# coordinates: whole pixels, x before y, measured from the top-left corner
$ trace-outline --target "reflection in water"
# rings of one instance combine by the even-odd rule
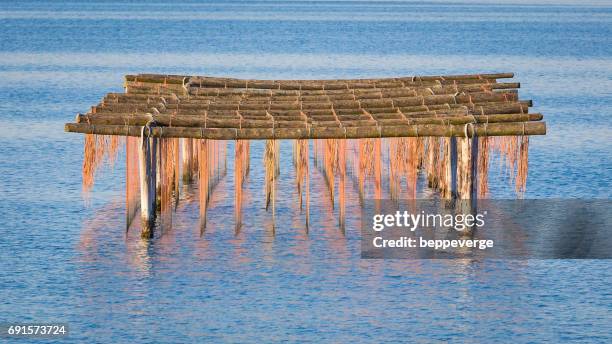
[[[428,137],[424,138],[403,138],[342,140],[334,139],[312,140],[312,157],[309,153],[309,140],[292,141],[292,164],[284,163],[288,167],[281,176],[281,156],[288,156],[287,151],[281,152],[281,141],[266,140],[263,149],[263,171],[256,169],[257,178],[248,180],[264,189],[265,210],[271,213],[265,227],[275,232],[277,211],[282,214],[303,214],[306,228],[310,225],[311,188],[317,196],[315,203],[324,207],[324,212],[316,215],[322,219],[326,213],[335,216],[339,228],[344,230],[346,225],[346,208],[354,206],[347,203],[347,194],[356,192],[361,204],[365,198],[414,199],[425,190],[417,190],[419,174],[426,179],[429,189],[439,191],[443,197],[448,197],[450,186],[445,172],[449,163],[449,138]],[[193,180],[197,175],[199,206],[199,226],[202,234],[208,223],[209,212],[212,195],[233,196],[233,219],[223,223],[233,222],[237,234],[241,230],[244,210],[250,216],[259,211],[244,205],[243,189],[248,188],[247,178],[251,170],[250,141],[244,140],[229,143],[235,151],[229,167],[234,178],[230,184],[227,180],[227,141],[187,139],[161,139],[159,144],[158,175],[158,208],[161,214],[158,227],[163,231],[172,227],[172,219],[181,203],[181,187],[195,187]],[[508,179],[514,183],[517,194],[522,195],[526,187],[528,163],[528,137],[509,136],[484,138],[479,143],[477,190],[481,197],[488,196],[488,175],[491,153],[497,156],[496,161]],[[106,162],[112,165],[118,152],[118,140],[117,136],[86,135],[83,168],[83,190],[91,189],[96,171]],[[128,228],[137,208],[138,188],[137,139],[129,137],[126,141],[126,217]],[[277,190],[291,174],[297,185],[297,193],[283,209],[278,203],[278,193],[286,201],[291,193],[283,189]],[[323,177],[324,185],[311,184],[312,177],[309,167],[311,158],[315,168],[311,172]],[[353,181],[354,188],[347,190],[346,185],[347,174]],[[224,180],[224,188],[216,187]],[[304,213],[303,192],[306,197]],[[263,183],[258,179],[261,173]],[[320,197],[326,193],[329,197]]]
[[[98,210],[94,217],[84,223],[79,248],[84,254],[84,261],[105,260],[101,246],[125,244],[125,249],[116,251],[132,267],[146,275],[157,261],[178,259],[180,255],[193,254],[202,259],[229,254],[233,264],[251,264],[260,259],[274,263],[283,253],[311,260],[313,253],[312,240],[326,247],[324,251],[342,261],[356,255],[359,240],[360,216],[364,198],[389,197],[393,199],[438,197],[428,186],[440,165],[443,139],[395,138],[391,139],[335,140],[314,140],[311,156],[308,141],[265,141],[228,143],[235,159],[226,159],[226,142],[193,139],[191,152],[180,147],[179,140],[166,140],[159,147],[169,158],[161,160],[161,184],[169,187],[161,192],[162,216],[157,219],[160,230],[153,241],[147,244],[138,239],[141,224],[136,220],[127,233],[119,230],[122,226],[121,219],[115,215],[123,211],[121,202],[115,201]],[[497,154],[500,167],[514,170],[506,174],[515,181],[522,172],[515,171],[526,167],[526,142],[513,138],[493,138],[483,146],[491,149],[481,161],[489,161],[488,154]],[[127,161],[126,197],[129,215],[135,213],[134,200],[137,192],[134,161],[134,139],[126,141]],[[281,173],[279,156],[286,157],[293,153],[293,163],[284,162]],[[198,161],[186,161],[180,152],[186,151]],[[186,174],[198,176],[196,181],[177,177]],[[111,141],[88,138],[97,145]],[[97,159],[93,165],[99,165],[100,155],[90,154]],[[316,160],[318,168],[308,169]],[[184,166],[190,166],[189,174],[184,172]],[[317,195],[316,199],[309,200],[310,193]],[[270,216],[267,208],[278,214]],[[346,177],[354,181],[347,186]],[[406,266],[419,266],[414,261]],[[205,219],[206,232],[201,226]],[[176,168],[182,160],[182,167]]]

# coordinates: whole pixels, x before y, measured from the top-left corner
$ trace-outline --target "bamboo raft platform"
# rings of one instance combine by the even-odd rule
[[[388,152],[389,189],[392,196],[403,180],[413,185],[418,170],[425,170],[430,185],[440,191],[442,198],[476,199],[485,189],[489,149],[497,147],[517,171],[517,191],[525,185],[528,135],[546,135],[546,126],[541,113],[529,113],[532,101],[519,99],[519,83],[498,81],[514,77],[513,73],[490,74],[335,80],[250,80],[197,76],[141,74],[125,76],[125,93],[109,93],[86,114],[77,114],[75,122],[65,124],[65,131],[86,134],[83,186],[90,187],[103,156],[117,151],[117,137],[126,136],[128,226],[138,207],[141,211],[144,238],[152,236],[157,208],[165,215],[178,200],[179,175],[186,181],[199,179],[202,226],[206,224],[206,203],[219,176],[220,151],[226,156],[226,141],[235,140],[234,181],[236,185],[236,228],[240,226],[241,188],[249,169],[249,140],[266,140],[264,163],[266,170],[266,205],[271,204],[274,217],[275,179],[278,175],[279,155],[277,139],[295,139],[293,156],[301,207],[303,191],[308,193],[309,140],[313,142],[315,165],[319,156],[333,205],[335,177],[339,176],[340,200],[342,204],[347,165],[354,164],[360,189],[366,178],[373,177],[378,189],[382,181],[381,149]],[[340,226],[344,227],[344,205],[340,204]],[[347,161],[348,151],[356,152],[354,156]],[[140,192],[140,203],[135,199]]]

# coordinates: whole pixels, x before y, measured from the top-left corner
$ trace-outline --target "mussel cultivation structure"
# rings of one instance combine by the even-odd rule
[[[293,163],[300,207],[305,213],[305,226],[309,224],[310,202],[310,174],[317,168],[323,175],[333,204],[338,204],[339,226],[344,227],[345,211],[345,191],[349,177],[362,197],[365,185],[373,185],[374,198],[381,198],[383,190],[390,198],[415,197],[418,173],[425,174],[429,187],[438,191],[442,198],[472,199],[487,196],[489,159],[492,152],[502,157],[511,173],[517,193],[524,192],[527,178],[529,135],[545,135],[546,127],[541,114],[528,112],[533,102],[518,99],[519,83],[497,81],[513,77],[512,73],[341,80],[254,80],[192,76],[142,74],[125,76],[125,93],[110,93],[86,114],[77,114],[75,123],[66,123],[65,131],[85,134],[83,186],[86,191],[93,185],[96,171],[106,162],[113,161],[121,146],[126,146],[126,211],[128,227],[140,208],[143,237],[151,237],[157,216],[166,225],[172,221],[172,209],[178,205],[180,182],[198,182],[201,226],[206,227],[207,204],[217,184],[227,173],[227,161],[233,148],[233,169],[235,224],[238,229],[242,222],[242,189],[251,168],[250,140],[265,140],[263,166],[265,170],[265,208],[275,217],[276,181],[280,173],[280,140],[293,140]]]

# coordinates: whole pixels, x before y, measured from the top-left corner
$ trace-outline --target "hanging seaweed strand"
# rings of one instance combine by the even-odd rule
[[[335,180],[334,176],[336,168],[337,160],[337,139],[326,139],[324,142],[323,158],[324,162],[323,166],[324,178],[328,188],[330,195],[331,204],[331,208],[334,209],[334,204],[335,200],[334,193]]]
[[[115,136],[104,135],[86,134],[84,141],[84,154],[82,170],[82,188],[84,193],[89,192],[93,186],[95,181],[95,176],[102,166],[103,167],[105,162],[111,167],[113,166],[118,154],[121,140],[119,137]]]
[[[489,156],[489,149],[490,149],[488,136],[479,138],[478,159],[478,198],[485,198],[488,194],[489,190],[488,185]]]
[[[526,190],[526,186],[528,173],[528,158],[529,140],[529,136],[520,136],[520,144],[518,161],[516,177],[515,184],[515,188],[518,195],[519,195],[521,198]]]
[[[273,227],[274,229],[275,217],[275,182],[277,169],[275,165],[277,161],[277,140],[266,140],[264,156],[265,178],[265,188],[266,206],[266,210],[268,210],[271,204],[272,212],[272,219]]]
[[[235,165],[234,176],[235,198],[234,207],[235,205],[235,230],[237,231],[241,228],[242,222],[242,190],[245,179],[248,172],[249,150],[249,141],[245,140],[237,140],[235,146]]]

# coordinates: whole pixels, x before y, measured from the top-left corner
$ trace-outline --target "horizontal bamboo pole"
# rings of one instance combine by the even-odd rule
[[[400,99],[410,97],[464,95],[472,95],[472,97],[478,97],[483,93],[488,95],[509,94],[517,94],[516,89],[496,89],[495,94],[489,87],[479,87],[473,90],[463,90],[453,87],[451,88],[440,88],[436,89],[430,88],[418,89],[414,90],[408,89],[400,89],[388,91],[384,91],[378,90],[370,92],[361,92],[354,90],[350,92],[313,95],[286,95],[252,94],[245,93],[225,94],[221,93],[217,94],[186,96],[164,96],[145,94],[127,94],[127,96],[121,96],[109,95],[103,99],[103,104],[124,104],[143,103],[152,104],[163,103],[169,106],[177,104],[190,104],[213,103],[218,102],[222,103],[263,102],[309,102],[307,103],[342,101],[372,100],[387,99]]]
[[[518,101],[518,94],[510,92],[491,93],[479,92],[478,93],[451,95],[437,95],[359,100],[336,100],[324,102],[292,101],[281,101],[271,100],[231,102],[227,101],[206,101],[194,103],[180,103],[173,106],[167,106],[163,104],[157,104],[163,108],[175,109],[208,110],[298,110],[321,109],[349,109],[397,107],[402,107],[424,105],[457,104],[467,104],[495,102]],[[94,107],[96,112],[125,110],[132,111],[145,110],[151,108],[154,104],[112,103]]]
[[[527,113],[533,102],[529,100],[517,102],[500,102],[465,104],[448,104],[426,105],[392,108],[378,108],[368,109],[368,113],[374,115],[381,113],[401,113],[407,117],[433,117],[443,115],[465,115],[472,113],[481,115],[496,114]],[[181,117],[235,118],[257,119],[288,115],[321,118],[335,119],[335,117],[352,116],[365,113],[360,109],[327,109],[319,110],[315,109],[303,110],[276,110],[272,111],[264,110],[217,110],[213,111],[186,109],[163,109],[158,113]],[[122,117],[137,114],[157,113],[153,107],[144,106],[140,108],[136,107],[118,109],[111,107],[102,108],[93,113],[97,115]]]
[[[180,93],[175,96],[164,96],[155,94],[139,93],[110,93],[104,98],[105,102],[117,103],[140,102],[144,100],[150,102],[158,102],[163,101],[167,103],[187,102],[197,100],[213,100],[219,97],[241,99],[246,97],[251,98],[268,98],[272,97],[279,98],[284,97],[296,99],[303,98],[335,99],[339,100],[346,99],[371,99],[428,95],[454,94],[458,92],[490,92],[496,90],[508,90],[520,88],[520,83],[482,83],[478,84],[434,85],[429,87],[423,86],[403,86],[392,88],[379,88],[301,91],[297,90],[268,90],[264,91],[251,89],[236,89],[218,88],[194,89],[188,96]]]
[[[379,78],[357,79],[301,80],[255,80],[227,78],[195,76],[173,75],[145,74],[131,75],[125,75],[125,82],[143,82],[173,84],[179,84],[183,85],[187,82],[209,81],[226,82],[234,82],[269,83],[289,84],[298,83],[313,83],[330,84],[354,82],[372,83],[373,82],[384,82],[408,80],[421,80],[425,81],[434,80],[455,80],[478,79],[492,79],[513,78],[515,73],[490,73],[486,74],[473,74],[459,75],[437,76],[414,76],[394,78]]]
[[[391,90],[401,88],[407,88],[420,89],[434,87],[476,86],[479,87],[497,83],[497,79],[463,79],[459,80],[430,80],[383,82],[355,82],[343,84],[330,84],[294,83],[290,84],[284,83],[250,83],[243,81],[230,81],[226,82],[218,81],[208,81],[197,84],[190,83],[186,85],[176,84],[153,83],[137,82],[127,82],[125,85],[127,94],[153,94],[162,95],[185,94],[195,95],[206,94],[208,90],[221,89],[239,92],[243,91],[261,93],[269,93],[275,91],[298,91],[307,94],[313,94],[343,92],[350,90],[358,90],[362,91],[379,89],[382,90]]]
[[[336,128],[331,127],[313,128],[244,128],[240,129],[230,128],[207,128],[171,127],[153,127],[151,135],[155,137],[176,137],[221,140],[252,139],[313,139],[336,138],[341,139],[360,138],[395,137],[455,137],[488,136],[542,135],[546,134],[546,122],[514,122],[512,123],[484,123],[457,125],[424,124],[389,126],[346,127]],[[67,123],[64,131],[78,133],[108,135],[135,136],[140,136],[141,126],[110,125],[93,125],[82,123]]]
[[[257,128],[288,127],[305,127],[309,124],[321,126],[325,123],[329,126],[359,126],[369,123],[369,125],[394,125],[417,124],[448,124],[487,123],[539,121],[544,117],[540,113],[524,114],[498,114],[482,115],[448,116],[441,115],[436,117],[406,118],[396,112],[393,117],[377,117],[371,120],[368,115],[352,116],[340,116],[336,117],[330,116],[317,119],[309,118],[278,117],[263,119],[243,119],[237,117],[221,119],[217,118],[208,118],[192,116],[174,116],[165,114],[153,115],[147,115],[139,114],[118,116],[114,115],[102,114],[77,115],[75,123],[85,123],[95,125],[116,125],[141,126],[152,120],[162,127],[194,127],[217,128]]]

